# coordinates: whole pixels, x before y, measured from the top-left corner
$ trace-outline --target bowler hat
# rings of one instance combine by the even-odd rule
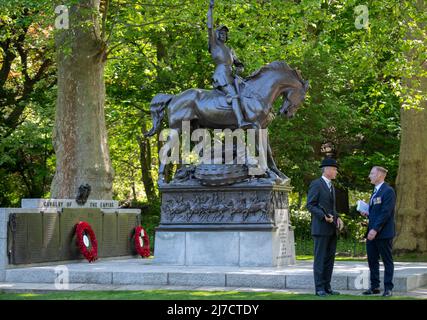
[[[334,167],[338,168],[339,167],[337,161],[335,159],[329,158],[325,158],[321,163],[320,168],[325,167]]]

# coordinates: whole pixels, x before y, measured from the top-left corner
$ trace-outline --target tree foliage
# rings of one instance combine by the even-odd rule
[[[425,21],[425,15],[415,10],[414,1],[383,0],[366,2],[369,14],[369,24],[359,30],[354,24],[359,15],[354,9],[361,3],[355,0],[341,1],[298,0],[293,1],[269,0],[215,1],[215,25],[225,24],[230,28],[229,43],[245,66],[245,76],[272,60],[284,60],[293,67],[301,70],[304,79],[310,80],[311,87],[305,102],[292,120],[276,119],[269,130],[275,159],[283,172],[291,178],[295,191],[303,195],[310,180],[319,174],[318,163],[326,155],[336,156],[341,165],[339,183],[342,189],[367,190],[370,186],[366,178],[371,165],[380,164],[390,168],[389,180],[392,184],[397,173],[400,132],[399,111],[401,105],[416,106],[424,94],[404,85],[400,79],[420,73],[420,68],[404,54],[410,50],[422,60],[426,58],[426,43],[407,39],[408,30],[425,33],[411,21]],[[158,145],[155,140],[146,141],[141,134],[150,127],[149,104],[155,93],[178,93],[189,88],[211,88],[211,76],[215,68],[207,49],[206,15],[209,1],[169,0],[103,0],[102,7],[108,9],[104,20],[101,15],[108,54],[105,76],[107,93],[106,114],[111,156],[116,175],[114,187],[116,199],[153,199],[158,196],[155,187]],[[13,14],[21,17],[25,14],[15,8],[36,7],[44,9],[42,33],[48,31],[54,20],[52,4],[43,6],[43,1],[16,0],[14,6],[2,3],[2,21],[8,20],[16,29],[20,24],[11,18]],[[51,109],[53,98],[47,80],[40,79],[40,96],[34,94],[32,103],[39,105],[32,112]],[[9,186],[4,186],[4,199],[9,199],[13,185],[22,185],[7,165],[0,163],[0,173]],[[44,60],[34,52],[33,56],[37,61],[28,68],[33,78]],[[18,132],[24,125],[37,124],[37,119],[22,117],[19,125],[11,131]],[[17,58],[14,69],[22,84],[25,78],[24,70]],[[19,106],[15,104],[10,106],[7,112],[2,110],[1,130],[7,130],[3,120]],[[51,37],[44,43],[32,42],[38,50],[51,48]],[[10,135],[8,145],[16,145],[19,135]],[[9,91],[18,90],[18,85],[10,81],[13,77],[9,75]],[[2,28],[1,39],[15,33]],[[52,163],[51,148],[49,155],[43,162]],[[9,157],[14,161],[18,159],[16,154],[10,153]],[[44,70],[45,79],[51,79],[49,72]],[[45,173],[47,178],[52,175],[51,167]],[[6,64],[4,49],[1,67]],[[30,195],[27,191],[21,191],[18,196]],[[0,101],[6,96],[1,90]]]
[[[50,1],[10,1],[0,0],[0,25],[0,177],[3,182],[0,186],[0,206],[14,206],[20,204],[20,197],[40,197],[45,196],[49,188],[53,168],[52,164],[53,151],[51,140],[56,79],[55,72],[55,62],[53,56],[53,41],[51,35],[52,28],[44,22],[53,18],[52,6]]]

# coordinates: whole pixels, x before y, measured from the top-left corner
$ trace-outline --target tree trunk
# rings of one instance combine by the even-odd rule
[[[420,253],[427,253],[427,198],[425,194],[427,187],[427,179],[426,175],[427,169],[427,107],[427,103],[425,100],[423,104],[424,110],[419,110],[411,109],[409,110],[401,109],[401,142],[398,174],[396,183],[397,193],[397,214],[396,218],[397,230],[397,236],[395,240],[394,249],[397,253],[405,253],[409,252]],[[423,83],[424,93],[427,89],[427,81],[423,78]]]
[[[427,253],[427,198],[424,191],[427,190],[427,178],[425,174],[427,170],[427,101],[425,98],[421,103],[421,109],[401,109],[401,140],[399,160],[399,167],[396,182],[397,195],[396,216],[397,235],[395,239],[394,250],[397,254],[402,253],[412,253],[423,254]],[[408,88],[416,88],[425,94],[427,91],[427,79],[425,76],[406,80],[406,84]],[[427,71],[427,64],[426,60],[422,61],[416,53],[411,51],[406,53],[415,65],[422,66],[424,73]],[[408,38],[426,42],[425,36],[423,32],[416,33],[412,32],[408,34]],[[418,1],[415,8],[421,12],[425,12],[427,4],[423,1]],[[425,30],[425,25],[418,25],[419,30]],[[420,88],[415,86],[416,81],[420,83]]]
[[[106,47],[100,36],[99,15],[99,0],[81,0],[70,9],[70,28],[66,30],[59,30],[55,40],[57,49],[58,71],[58,92],[53,142],[56,155],[56,172],[51,187],[51,198],[75,198],[80,185],[88,183],[91,187],[90,199],[112,199],[112,183],[114,173],[110,161],[104,112],[105,91],[104,76],[104,66],[106,58]]]
[[[138,141],[140,152],[140,156],[141,174],[142,180],[147,198],[147,200],[151,202],[155,200],[157,197],[155,190],[151,166],[152,168],[151,149],[150,142],[142,134],[141,137],[138,137]],[[145,120],[143,120],[142,128],[142,132],[146,132],[146,127]]]

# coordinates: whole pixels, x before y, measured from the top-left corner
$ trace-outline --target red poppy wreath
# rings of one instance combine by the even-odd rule
[[[149,238],[147,232],[141,226],[137,226],[135,229],[135,233],[134,240],[135,248],[138,254],[143,257],[148,257],[151,255],[150,251],[150,247]]]
[[[76,243],[81,253],[89,262],[93,262],[97,260],[98,250],[98,246],[95,234],[90,225],[86,221],[82,221],[76,224]]]

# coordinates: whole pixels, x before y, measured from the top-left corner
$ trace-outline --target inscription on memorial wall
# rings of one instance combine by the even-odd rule
[[[44,201],[43,203],[43,207],[50,208],[67,208],[76,207],[76,206],[75,202],[71,201]],[[87,207],[94,208],[115,208],[116,204],[113,202],[94,202],[89,200],[87,203]]]
[[[59,209],[68,208],[90,208],[109,209],[118,208],[118,201],[112,200],[88,200],[84,205],[80,205],[73,199],[22,199],[21,204],[22,208],[55,208]]]

